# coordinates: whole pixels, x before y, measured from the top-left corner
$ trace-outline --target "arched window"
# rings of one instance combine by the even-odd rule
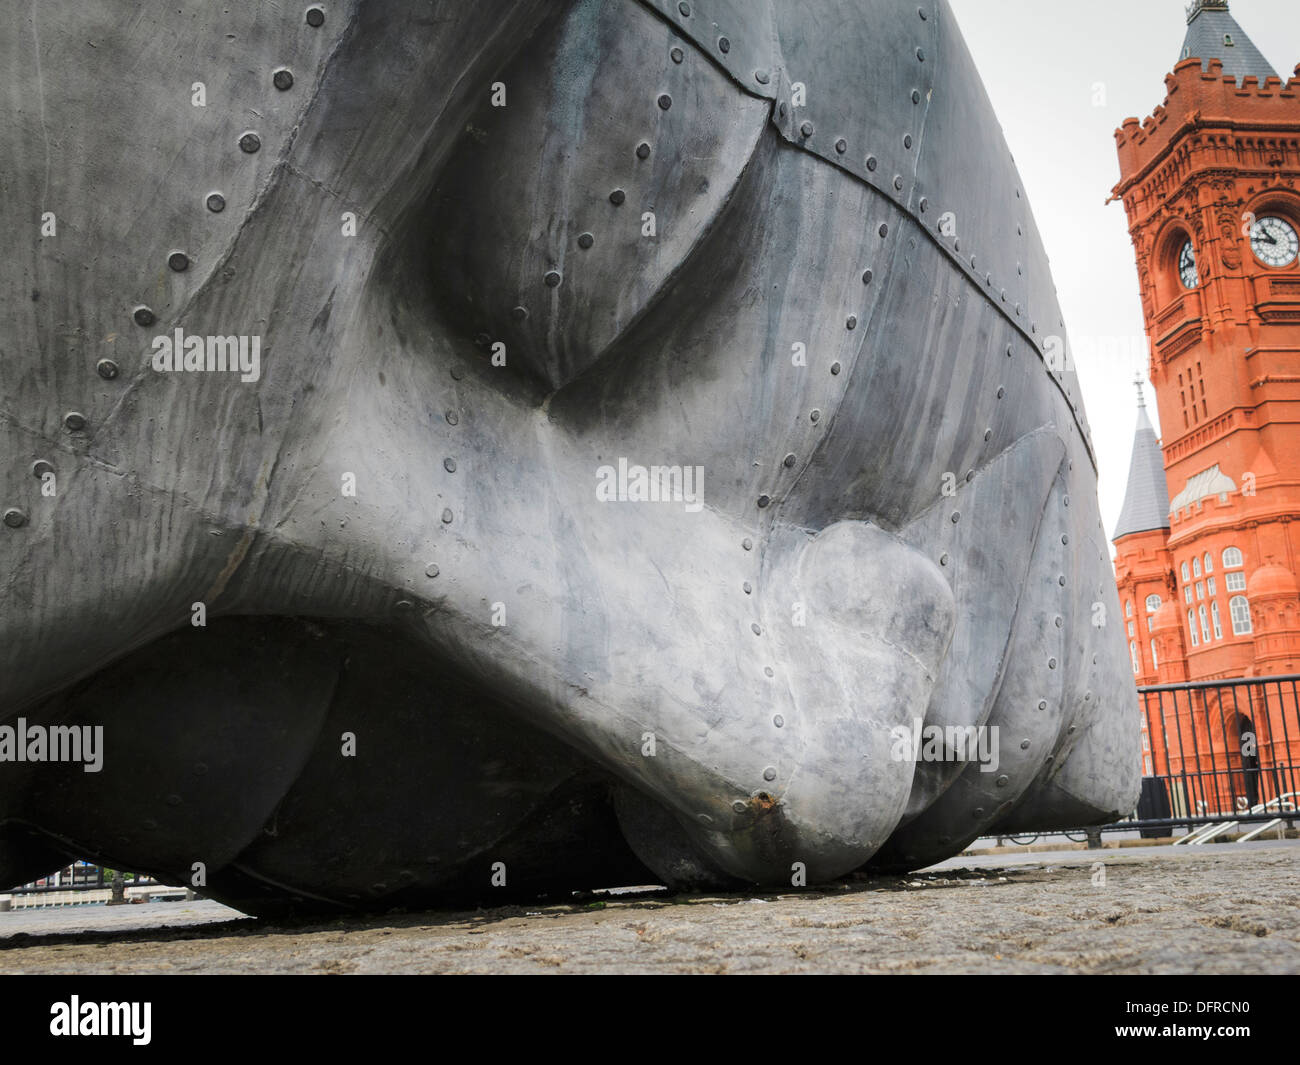
[[[1216,581],[1214,577],[1211,577],[1206,579],[1207,593],[1212,598],[1217,594],[1216,585]]]
[[[1225,569],[1229,569],[1242,567],[1244,563],[1242,553],[1237,547],[1229,547],[1223,551],[1222,559]]]
[[[1208,552],[1203,555],[1204,571],[1206,574],[1213,573],[1212,555]]]
[[[1201,605],[1198,609],[1200,628],[1203,641],[1208,644],[1211,640],[1205,605]]]
[[[1152,662],[1153,671],[1158,668],[1158,659],[1155,640],[1150,640],[1150,647]]]
[[[1188,610],[1187,615],[1191,643],[1193,647],[1199,646],[1199,640],[1196,626],[1194,610]]]
[[[1202,576],[1200,558],[1193,558],[1192,566],[1193,574],[1197,579]]]
[[[1132,601],[1127,601],[1125,605],[1125,617],[1132,617],[1133,611]]]
[[[1252,626],[1247,598],[1243,596],[1233,596],[1229,604],[1234,635],[1244,635],[1252,633]]]
[[[1183,562],[1181,566],[1181,576],[1183,581],[1186,582],[1189,580],[1189,572],[1187,563]]]
[[[1200,581],[1195,582],[1196,596],[1197,599],[1204,599],[1204,583]]]
[[[1134,675],[1140,674],[1140,666],[1136,643],[1130,640],[1130,650],[1132,666]]]
[[[1223,637],[1219,607],[1217,601],[1211,603],[1211,617],[1215,640],[1223,639]]]
[[[1147,613],[1153,613],[1157,611],[1162,604],[1162,600],[1159,595],[1153,594],[1147,597],[1145,601],[1145,606]]]

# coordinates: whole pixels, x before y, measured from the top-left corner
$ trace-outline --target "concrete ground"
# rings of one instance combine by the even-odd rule
[[[268,925],[208,901],[0,912],[0,973],[606,973],[645,972],[786,973],[1300,973],[1300,841],[1254,843],[961,856],[909,877],[856,879],[825,889],[776,894],[670,896],[663,892],[584,899],[571,904],[353,918],[297,925]]]

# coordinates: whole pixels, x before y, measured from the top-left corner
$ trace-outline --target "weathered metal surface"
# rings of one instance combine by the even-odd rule
[[[123,18],[121,5],[50,0],[13,16],[0,42],[0,219],[15,235],[0,312],[1,714],[5,723],[102,725],[103,767],[0,762],[0,879],[20,881],[74,854],[183,881],[253,911],[288,904],[363,908],[634,882],[808,884],[864,865],[918,866],[995,827],[1077,825],[1128,811],[1137,795],[1134,693],[1095,501],[1096,477],[1074,380],[1044,363],[1061,318],[1023,190],[946,4],[863,2],[645,2],[342,3],[299,9],[189,4]],[[898,756],[895,731],[918,724],[997,729],[998,768]],[[699,502],[601,501],[601,479],[631,465],[702,468]],[[158,370],[155,343],[186,336],[257,339],[257,372]]]

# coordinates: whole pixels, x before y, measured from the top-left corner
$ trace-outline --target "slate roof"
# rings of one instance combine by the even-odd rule
[[[1161,449],[1146,411],[1145,404],[1140,402],[1127,486],[1123,506],[1111,541],[1133,533],[1158,529],[1169,529],[1169,499]]]
[[[1195,57],[1202,59],[1202,69],[1207,71],[1210,60],[1219,59],[1223,64],[1223,75],[1236,77],[1239,86],[1246,76],[1256,76],[1261,83],[1268,77],[1277,77],[1276,72],[1229,12],[1227,0],[1194,0],[1188,11],[1188,27],[1179,60]]]

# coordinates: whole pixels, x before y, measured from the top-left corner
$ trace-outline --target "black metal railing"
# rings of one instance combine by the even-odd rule
[[[15,896],[36,896],[51,893],[111,890],[114,872],[99,866],[79,861],[65,868],[33,882],[5,890],[4,894]],[[159,882],[146,874],[136,873],[123,873],[123,888],[159,885]]]
[[[1179,825],[1193,827],[1230,821],[1244,824],[1281,820],[1293,828],[1300,799],[1300,674],[1180,683],[1138,687],[1139,705],[1145,724],[1142,755],[1144,775],[1141,798],[1133,816],[1108,828],[1158,829]]]

